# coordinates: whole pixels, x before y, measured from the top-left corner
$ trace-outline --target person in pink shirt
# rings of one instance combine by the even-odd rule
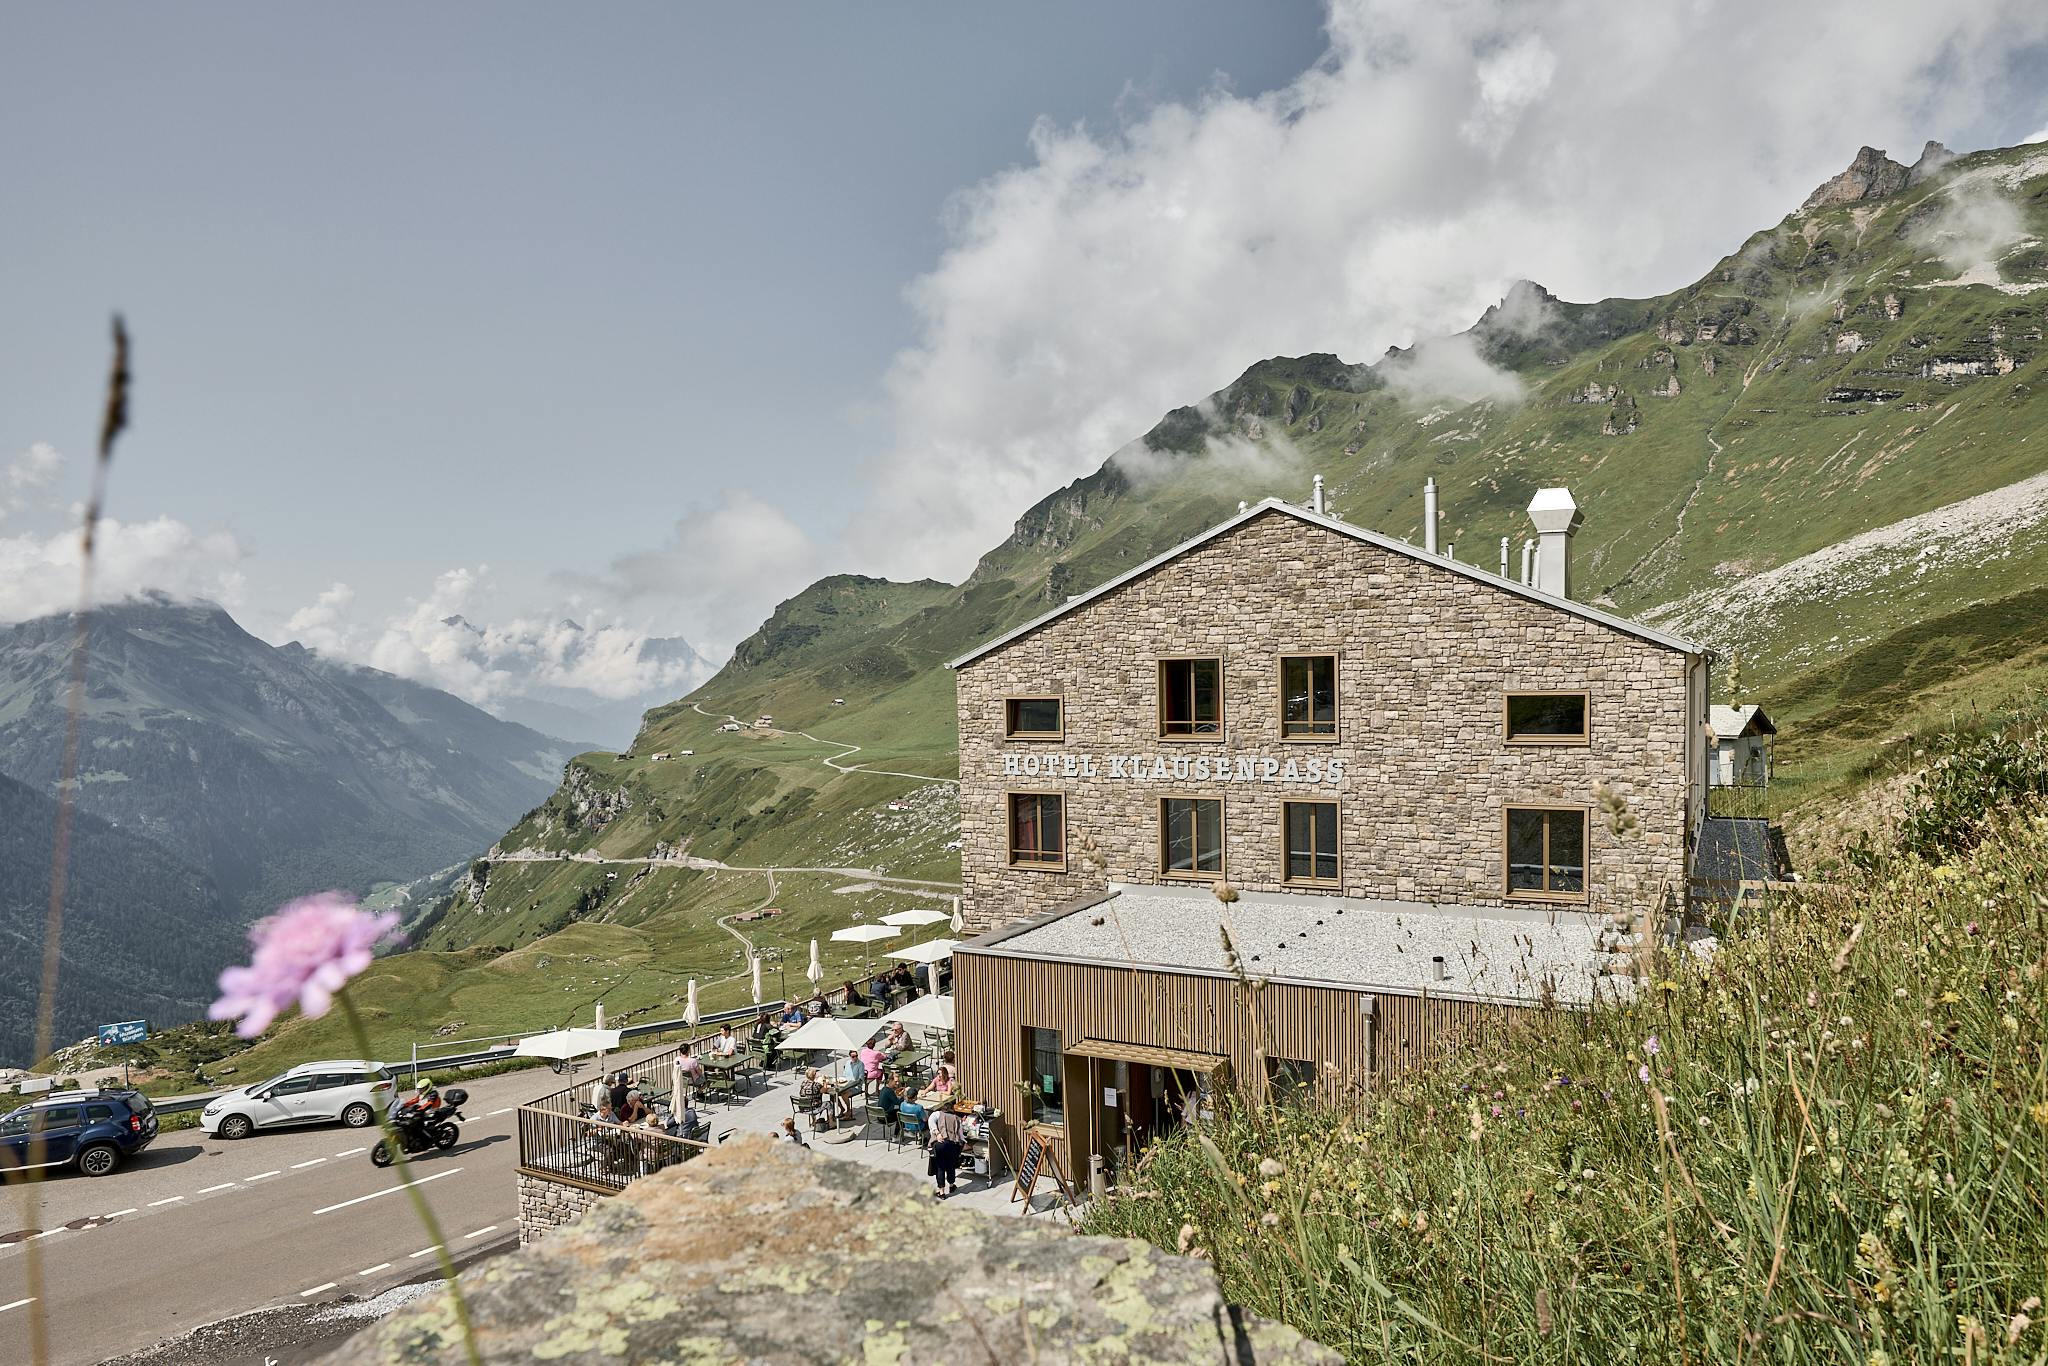
[[[856,1057],[870,1082],[878,1081],[882,1078],[885,1055],[870,1043],[857,1050]]]

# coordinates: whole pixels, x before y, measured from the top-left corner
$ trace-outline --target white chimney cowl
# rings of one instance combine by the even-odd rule
[[[1571,597],[1571,538],[1585,520],[1567,488],[1538,489],[1527,510],[1538,536],[1533,586],[1539,591],[1561,598]]]
[[[1438,549],[1439,495],[1433,477],[1426,479],[1424,494],[1424,550],[1430,554],[1436,554]]]

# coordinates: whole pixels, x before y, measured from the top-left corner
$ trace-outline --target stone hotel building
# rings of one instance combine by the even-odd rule
[[[1581,516],[1562,488],[1538,493],[1520,581],[1435,552],[1433,488],[1426,546],[1390,539],[1322,513],[1320,490],[1309,508],[1269,500],[957,660],[964,911],[973,938],[953,958],[961,1060],[968,1088],[1066,1138],[1071,1172],[1109,1165],[1204,1103],[1219,1083],[1355,1088],[1517,1005],[1582,1003],[1613,985],[1617,926],[1682,896],[1706,795],[1708,654],[1695,644],[1591,608],[1570,596],[1570,545]]]

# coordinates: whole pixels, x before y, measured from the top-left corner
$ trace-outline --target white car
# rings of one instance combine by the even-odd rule
[[[398,1089],[392,1073],[377,1061],[335,1060],[302,1064],[266,1081],[229,1092],[208,1103],[201,1114],[199,1128],[209,1136],[229,1140],[244,1138],[256,1130],[336,1122],[359,1129],[375,1122],[378,1109],[389,1109]]]

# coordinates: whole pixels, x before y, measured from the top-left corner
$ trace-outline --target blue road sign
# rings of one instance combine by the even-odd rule
[[[149,1036],[146,1021],[136,1020],[98,1026],[98,1041],[104,1045],[125,1045],[143,1042]]]

